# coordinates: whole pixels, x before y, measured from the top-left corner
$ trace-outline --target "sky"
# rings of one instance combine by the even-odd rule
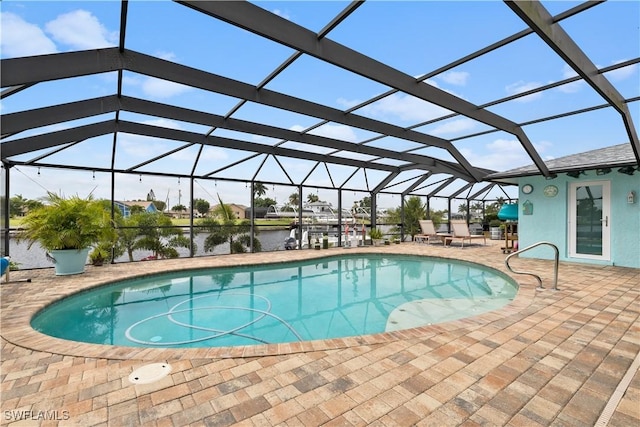
[[[328,38],[371,57],[409,75],[419,77],[527,27],[503,2],[368,1],[328,34]],[[295,52],[291,49],[168,1],[130,1],[126,48],[256,85]],[[1,59],[118,46],[120,7],[117,1],[9,1],[1,1],[0,52]],[[574,76],[575,72],[537,36],[532,35],[429,79],[427,83],[475,104],[482,104]],[[212,173],[221,180],[195,180],[193,197],[216,201],[218,194],[225,203],[250,204],[247,184],[223,182],[225,177],[281,182],[306,180],[311,186],[302,197],[313,192],[337,205],[336,191],[312,188],[348,183],[347,188],[371,188],[386,175],[373,171],[352,173],[352,169],[337,166],[317,168],[309,175],[315,163],[291,159],[253,158],[246,152],[207,147],[198,158],[195,173]],[[161,170],[188,174],[193,167],[198,148],[188,147],[152,164],[140,165],[161,153],[183,147],[182,143],[119,133],[115,165],[142,173],[116,176],[116,199],[144,199],[149,190],[171,205],[188,203],[190,184],[184,179],[153,177],[145,173]],[[608,1],[561,23],[563,28],[599,68],[637,58],[640,52],[640,2],[631,1]],[[386,86],[304,55],[266,85],[268,89],[340,109],[349,108],[390,89]],[[543,159],[551,159],[629,141],[619,114],[607,109],[522,127]],[[111,187],[109,173],[16,166],[12,169],[10,195],[38,198],[50,191],[110,198]],[[0,105],[3,114],[116,93],[117,74],[106,74],[42,83],[3,99]],[[605,103],[603,99],[582,81],[490,107],[491,111],[519,123]],[[225,115],[238,103],[237,99],[126,71],[122,88],[125,95]],[[475,166],[501,171],[533,163],[513,134],[497,132],[456,140],[454,145]],[[448,113],[443,107],[397,92],[355,112],[361,115],[407,128]],[[349,4],[338,1],[299,2],[259,2],[255,4],[317,33]],[[111,165],[111,135],[82,142],[66,150],[49,155],[43,162],[101,168]],[[318,119],[247,102],[233,117],[300,131],[318,123]],[[486,131],[487,125],[459,116],[414,129],[446,140]],[[640,74],[638,63],[604,74],[624,98],[640,97]],[[336,123],[328,123],[310,132],[350,142],[364,141],[376,134]],[[208,127],[124,112],[120,119],[204,133]],[[110,114],[21,133],[12,139],[113,118]],[[297,187],[273,184],[265,196],[284,204]],[[213,135],[272,145],[275,140],[218,129]],[[385,137],[371,146],[401,150],[416,148],[414,143]],[[565,1],[542,2],[551,14],[559,14],[579,3]],[[417,152],[450,161],[448,153],[432,147]],[[367,193],[345,191],[343,206],[363,198]],[[379,206],[392,207],[400,204],[397,196],[380,196]],[[640,121],[640,101],[629,104],[636,130]],[[287,142],[284,146],[326,154],[328,150]],[[398,182],[420,175],[417,171],[406,173]],[[38,152],[18,157],[26,161],[43,154]],[[442,176],[427,181],[434,187]]]

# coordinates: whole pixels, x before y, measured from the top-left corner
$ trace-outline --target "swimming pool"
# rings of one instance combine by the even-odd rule
[[[517,285],[502,273],[479,265],[460,261],[405,255],[354,254],[272,265],[185,271],[125,281],[96,288],[73,295],[49,306],[35,315],[31,323],[33,328],[48,335],[69,340],[100,344],[147,347],[218,347],[314,340],[372,334],[449,321],[494,310],[512,301],[517,291]]]

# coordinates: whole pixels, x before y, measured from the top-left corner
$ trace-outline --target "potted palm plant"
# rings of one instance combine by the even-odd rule
[[[372,228],[369,233],[372,240],[373,245],[375,246],[379,246],[383,244],[383,234],[381,230],[376,228]]]
[[[99,244],[93,248],[89,254],[89,259],[92,265],[97,266],[102,266],[106,262],[110,261],[110,255],[109,248],[101,244]]]
[[[101,202],[93,199],[91,195],[86,198],[75,196],[67,198],[49,192],[44,205],[29,212],[22,222],[24,229],[17,239],[29,241],[28,249],[36,242],[48,252],[48,256],[55,264],[56,275],[65,275],[78,274],[84,272],[87,256],[91,247],[100,241],[109,240],[108,235],[114,233],[110,223],[110,214],[103,206]]]

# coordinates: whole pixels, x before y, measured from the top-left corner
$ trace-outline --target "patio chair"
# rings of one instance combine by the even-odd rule
[[[5,276],[5,282],[9,282],[10,261],[9,257],[3,257],[1,258],[0,259],[0,276],[1,278],[4,274]]]
[[[420,243],[424,243],[425,241],[430,244],[432,238],[436,238],[439,240],[441,239],[436,232],[434,225],[432,220],[418,220],[421,228],[421,233],[414,236],[416,242]]]
[[[1,277],[4,276],[4,283],[10,283],[10,278],[9,278],[11,267],[11,260],[9,256],[0,258],[0,283],[1,281]],[[20,282],[31,282],[31,278],[22,279],[13,281],[13,283]]]
[[[468,241],[470,245],[473,239],[483,239],[483,244],[486,245],[486,236],[482,235],[471,235],[468,225],[465,220],[451,220],[450,222],[452,229],[452,236],[446,240],[452,239],[450,241],[457,239],[461,240],[461,247],[464,248],[464,242]]]

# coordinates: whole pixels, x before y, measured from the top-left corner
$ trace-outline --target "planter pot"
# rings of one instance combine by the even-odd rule
[[[86,248],[79,250],[72,249],[68,250],[54,250],[49,253],[55,261],[55,275],[70,275],[84,273],[85,266],[90,248]]]
[[[501,240],[502,238],[502,229],[499,227],[491,227],[490,230],[490,239],[493,240]]]

